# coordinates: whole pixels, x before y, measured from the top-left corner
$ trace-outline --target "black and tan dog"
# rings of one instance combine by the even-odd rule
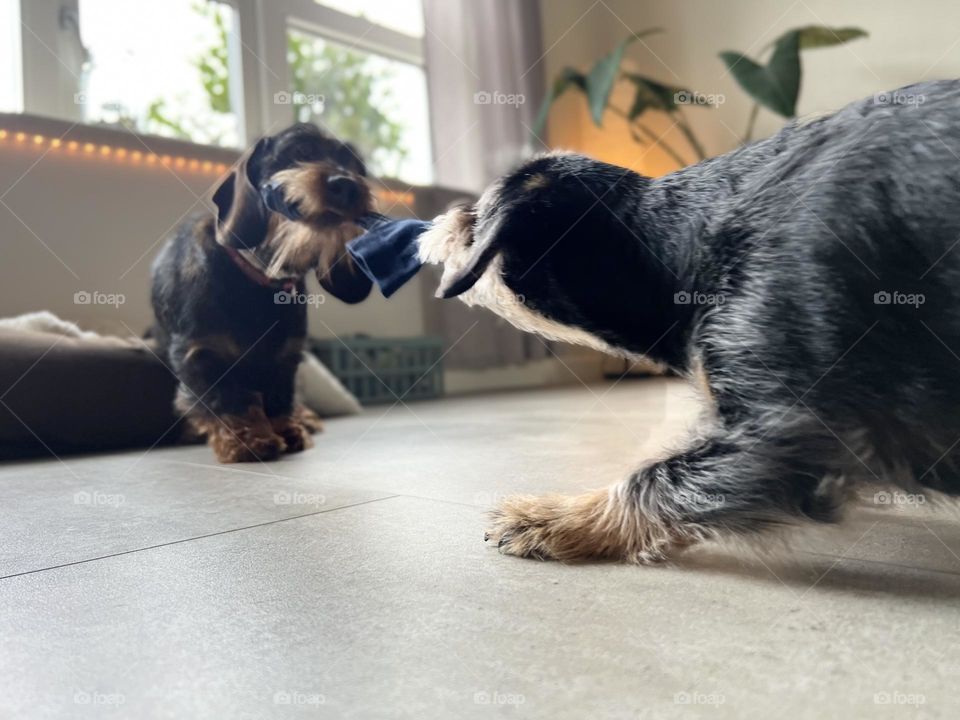
[[[763,537],[760,531],[801,521],[834,522],[855,488],[895,487],[876,495],[882,503],[923,493],[960,494],[960,80],[921,84],[853,104],[831,116],[792,124],[773,137],[656,180],[572,153],[534,158],[490,188],[476,205],[446,213],[420,241],[421,258],[446,266],[440,294],[491,308],[524,330],[626,356],[647,355],[702,383],[709,397],[710,416],[683,451],[640,469],[616,486],[579,496],[510,498],[498,509],[489,535],[507,554],[567,560],[604,557],[651,563],[704,538]]]
[[[217,215],[193,218],[182,223],[153,264],[152,302],[157,322],[154,332],[180,384],[176,405],[194,431],[206,436],[220,462],[265,460],[310,446],[310,432],[319,429],[319,420],[294,405],[294,382],[307,332],[307,306],[303,301],[305,274],[315,270],[323,288],[346,302],[364,300],[372,285],[354,270],[344,250],[345,242],[362,232],[352,221],[369,212],[372,201],[363,164],[353,147],[325,135],[313,125],[298,124],[275,136],[264,138],[243,156],[213,196]]]

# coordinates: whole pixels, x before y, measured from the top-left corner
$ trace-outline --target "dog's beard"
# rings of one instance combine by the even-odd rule
[[[352,262],[346,250],[346,244],[364,231],[356,224],[346,221],[322,228],[275,215],[271,218],[267,240],[258,247],[257,255],[266,268],[266,274],[273,278],[300,278],[313,271],[321,275],[327,274],[334,265],[341,262]]]

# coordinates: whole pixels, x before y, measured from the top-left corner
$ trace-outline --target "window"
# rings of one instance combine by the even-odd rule
[[[295,120],[315,122],[338,137],[354,143],[363,153],[373,174],[424,185],[433,181],[432,157],[422,0],[60,0],[48,2],[0,0],[0,110],[54,117],[73,122],[132,130],[138,134],[167,136],[196,143],[241,148],[263,133],[274,132]]]
[[[368,19],[371,23],[385,27],[411,36],[420,37],[424,35],[423,9],[421,0],[392,0],[388,2],[381,0],[314,0],[319,4],[330,7],[343,13]]]
[[[411,64],[364,52],[292,29],[289,34],[289,64],[292,84],[289,99],[292,106],[291,120],[313,122],[337,136],[355,142],[372,170],[377,175],[402,178],[411,183],[426,184],[432,181],[426,83],[423,69]]]
[[[159,2],[120,0],[79,0],[80,32],[84,50],[82,71],[77,79],[77,101],[83,122],[127,126],[139,132],[173,137],[199,143],[236,147],[243,144],[235,93],[238,74],[229,61],[231,41],[237,36],[236,11],[223,3],[192,0],[166,0]]]

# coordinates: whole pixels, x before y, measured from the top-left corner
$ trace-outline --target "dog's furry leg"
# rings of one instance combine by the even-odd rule
[[[750,535],[773,526],[804,520],[830,522],[836,519],[843,483],[825,482],[828,477],[836,478],[836,448],[827,436],[808,422],[765,428],[716,429],[683,452],[639,470],[623,482],[608,489],[571,497],[556,496],[508,498],[496,511],[487,539],[496,541],[502,552],[519,556],[567,561],[604,558],[640,563],[654,563],[697,541],[728,535]]]

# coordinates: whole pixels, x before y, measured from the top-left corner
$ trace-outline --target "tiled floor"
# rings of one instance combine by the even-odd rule
[[[202,446],[18,464],[0,467],[0,718],[262,718],[285,717],[378,718],[778,718],[957,717],[960,704],[960,523],[948,515],[873,509],[857,510],[844,530],[796,539],[794,554],[779,560],[717,548],[698,550],[673,567],[565,566],[506,558],[482,543],[483,511],[505,493],[584,489],[609,483],[674,440],[696,416],[696,403],[683,384],[656,380],[375,408],[360,417],[331,421],[314,451],[267,465],[219,468]]]

